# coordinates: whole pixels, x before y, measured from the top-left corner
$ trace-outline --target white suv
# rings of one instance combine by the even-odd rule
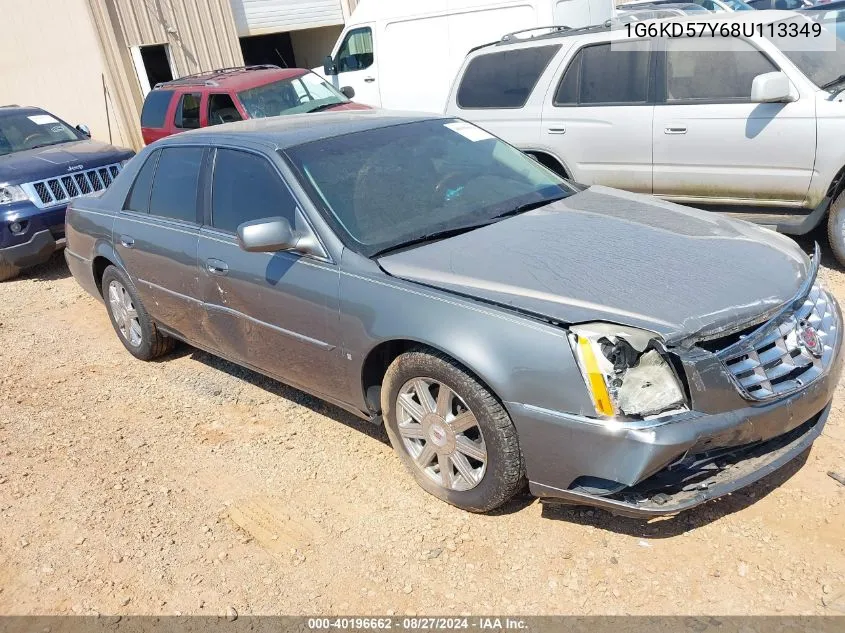
[[[703,50],[702,38],[632,38],[626,29],[594,28],[552,32],[526,40],[507,36],[500,42],[470,51],[452,87],[445,112],[478,124],[534,156],[541,163],[577,182],[612,186],[737,216],[792,234],[804,234],[819,224],[829,212],[830,243],[839,261],[845,263],[845,108],[840,92],[845,89],[845,49],[799,51],[784,38],[758,36],[711,39],[713,50]],[[671,18],[676,23],[755,24],[764,24],[763,32],[809,23],[799,14],[777,11],[747,11]]]

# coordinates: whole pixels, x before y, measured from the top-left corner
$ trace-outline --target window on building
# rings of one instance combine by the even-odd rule
[[[584,47],[577,53],[566,69],[554,98],[554,104],[560,106],[572,105],[633,104],[646,103],[648,98],[649,54],[650,45],[648,41],[636,41],[634,42],[617,42]]]
[[[218,149],[215,164],[212,189],[212,227],[235,234],[239,225],[248,221],[269,217],[284,217],[294,225],[296,202],[279,175],[267,159],[247,152],[225,149]]]
[[[162,149],[152,188],[149,209],[151,215],[194,223],[197,223],[197,191],[202,160],[204,149],[196,147],[170,148]]]
[[[560,48],[559,45],[526,48],[497,52],[479,56],[472,60],[465,71],[458,90],[457,101],[460,108],[519,108],[524,106],[545,68]]]

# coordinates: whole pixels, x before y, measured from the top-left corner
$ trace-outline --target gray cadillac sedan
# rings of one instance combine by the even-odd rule
[[[571,184],[480,128],[458,119],[364,110],[241,122],[169,137],[144,149],[101,196],[77,199],[67,213],[67,261],[79,284],[104,302],[115,330],[128,352],[145,361],[167,353],[178,339],[302,389],[371,421],[384,421],[391,444],[424,490],[458,507],[483,513],[501,505],[527,483],[533,494],[632,515],[669,515],[744,487],[803,453],[822,431],[841,369],[841,315],[836,301],[817,281],[819,256],[808,257],[788,238],[755,226],[634,194]]]

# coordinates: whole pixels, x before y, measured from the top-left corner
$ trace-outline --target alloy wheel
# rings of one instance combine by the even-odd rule
[[[472,489],[481,482],[486,471],[488,457],[484,438],[476,417],[460,396],[450,388],[438,380],[420,377],[408,381],[399,391],[396,404],[398,431],[405,447],[417,468],[436,483],[448,490],[464,491]]]
[[[117,279],[110,282],[108,290],[110,310],[121,336],[132,346],[137,347],[141,345],[143,337],[142,330],[137,311],[133,303],[131,296],[123,285]]]

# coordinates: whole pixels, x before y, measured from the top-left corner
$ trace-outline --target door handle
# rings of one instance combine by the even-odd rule
[[[207,271],[213,275],[224,276],[228,274],[229,269],[228,265],[224,262],[216,259],[208,259],[206,262]]]
[[[373,77],[368,77],[364,78],[364,80],[366,83],[370,83],[375,82],[375,78]]]
[[[548,128],[548,133],[551,134],[565,134],[566,130],[566,128],[561,126],[559,127],[552,127]]]
[[[686,134],[688,128],[684,127],[667,127],[663,130],[665,134]]]
[[[134,238],[125,235],[121,235],[120,240],[121,244],[126,248],[133,248],[135,244]]]

